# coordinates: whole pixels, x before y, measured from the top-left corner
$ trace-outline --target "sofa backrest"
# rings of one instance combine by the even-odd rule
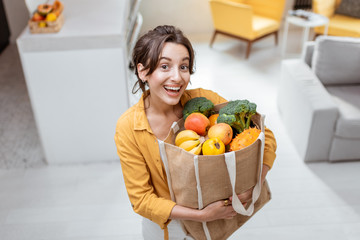
[[[324,85],[333,85],[356,84],[360,84],[360,39],[358,38],[326,36],[321,36],[316,39],[312,57],[311,66],[315,74]]]

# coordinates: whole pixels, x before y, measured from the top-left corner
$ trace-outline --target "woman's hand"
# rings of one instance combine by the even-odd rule
[[[235,211],[231,205],[229,205],[225,206],[223,200],[222,200],[210,204],[202,210],[201,210],[203,218],[202,222],[203,221],[207,221],[206,222],[215,220],[220,219],[230,219],[237,215],[236,211]]]
[[[201,222],[206,221],[211,221],[219,219],[230,219],[237,215],[236,211],[233,208],[231,204],[232,197],[229,197],[230,205],[225,206],[225,201],[223,200],[212,203],[205,207],[204,209],[200,210],[184,207],[179,205],[175,205],[170,215],[170,219],[192,220]],[[253,187],[245,192],[238,195],[240,200],[244,206],[252,199],[252,193]],[[267,174],[270,168],[266,165],[263,165],[263,170],[261,178],[262,183],[264,182]]]
[[[230,219],[233,217],[237,214],[231,205],[226,205],[225,207],[225,200],[221,200],[210,204],[203,209],[201,210],[193,209],[178,205],[175,205],[170,215],[170,219],[193,220],[191,221],[206,222],[211,221],[219,219]]]

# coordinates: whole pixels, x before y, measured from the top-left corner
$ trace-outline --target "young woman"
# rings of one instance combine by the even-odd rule
[[[210,221],[218,219],[228,219],[233,217],[237,214],[231,206],[226,204],[222,201],[214,202],[201,210],[193,209],[178,205],[171,200],[165,172],[160,156],[157,139],[164,140],[168,134],[172,123],[181,118],[184,104],[192,98],[202,96],[207,98],[215,104],[226,102],[224,98],[209,90],[201,89],[186,90],[190,80],[190,76],[194,71],[194,52],[190,42],[179,29],[172,26],[158,26],[141,37],[136,44],[133,53],[133,62],[138,80],[132,91],[137,92],[136,85],[144,92],[139,102],[127,110],[119,119],[116,126],[115,141],[129,198],[134,211],[144,217],[143,222],[143,233],[144,239],[157,239],[166,238],[186,239],[186,236],[177,220]],[[262,180],[264,181],[267,172],[272,166],[275,159],[276,142],[271,130],[265,129],[265,143],[264,164]],[[251,199],[251,191],[239,195],[240,199],[244,204]]]

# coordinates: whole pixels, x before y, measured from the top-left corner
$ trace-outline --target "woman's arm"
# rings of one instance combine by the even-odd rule
[[[173,201],[158,196],[153,186],[153,182],[150,176],[150,172],[149,167],[136,143],[137,143],[136,139],[130,130],[126,131],[127,125],[122,125],[116,130],[115,139],[116,145],[120,159],[123,176],[126,188],[133,211],[149,219],[158,224],[162,228],[164,228],[170,215],[172,208],[176,205]]]
[[[184,207],[179,205],[175,205],[170,215],[170,219],[189,220],[201,222],[207,222],[219,219],[229,219],[233,217],[237,214],[234,210],[231,205],[227,206],[224,206],[224,201],[222,200],[210,204],[206,207],[204,209],[200,210]]]

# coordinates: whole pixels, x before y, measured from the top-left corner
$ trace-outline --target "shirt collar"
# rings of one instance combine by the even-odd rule
[[[146,116],[145,110],[144,103],[145,94],[143,93],[139,101],[137,102],[135,106],[134,123],[134,130],[146,130],[152,133],[152,131],[150,127],[150,125]]]

